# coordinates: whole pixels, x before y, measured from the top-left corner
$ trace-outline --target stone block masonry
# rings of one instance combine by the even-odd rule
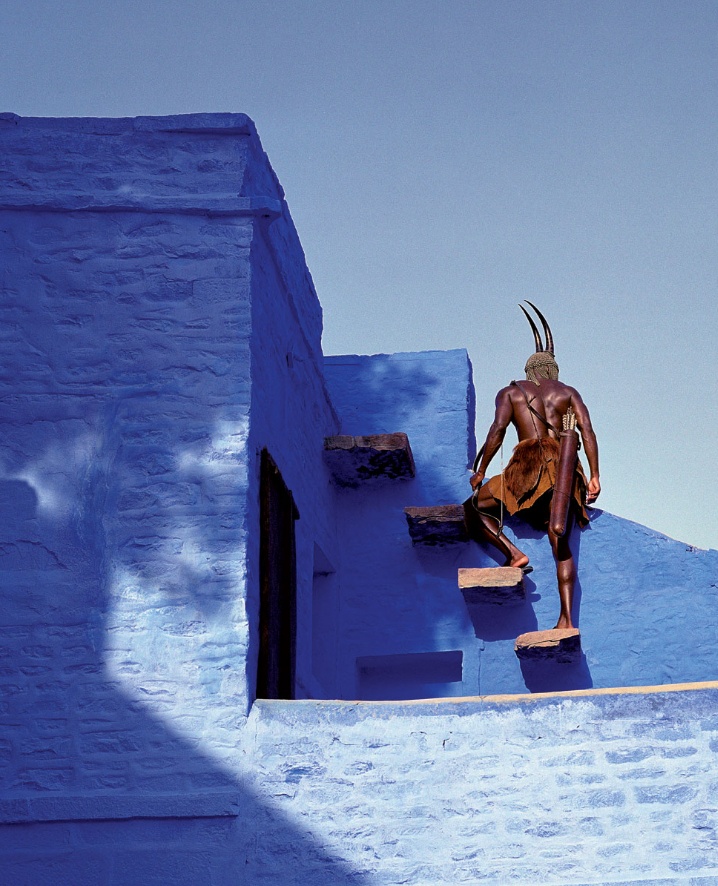
[[[458,569],[458,586],[468,604],[475,603],[485,603],[497,605],[514,604],[525,601],[525,591],[523,583],[523,574],[521,569],[510,567],[495,567],[479,569]]]
[[[241,150],[221,150],[228,137],[193,121],[185,134],[135,121],[62,121],[4,120],[0,129],[5,164],[0,212],[0,252],[3,266],[2,317],[4,330],[0,414],[3,430],[3,532],[0,568],[4,598],[0,627],[7,664],[3,676],[8,765],[0,776],[4,796],[59,793],[201,790],[218,777],[200,757],[188,762],[183,741],[195,742],[200,720],[219,756],[226,755],[231,732],[249,703],[247,689],[235,672],[250,643],[245,607],[244,500],[249,483],[247,442],[250,395],[249,345],[251,314],[249,254],[259,221],[250,201],[227,196],[230,179],[239,183],[251,155],[252,125],[245,117],[236,117],[229,137]],[[171,742],[145,717],[148,710],[173,726]],[[224,175],[207,175],[205,163],[220,164]]]
[[[404,511],[407,521],[409,534],[414,544],[433,545],[442,545],[468,541],[464,518],[463,505],[436,505],[432,507],[405,507]]]
[[[718,881],[715,751],[718,722],[718,686],[618,691],[589,691],[554,695],[395,703],[259,702],[252,712],[257,769],[252,784],[288,814],[324,835],[326,848],[346,859],[373,884],[532,884],[712,884]],[[312,736],[305,744],[297,742],[297,735]],[[301,882],[300,872],[285,882]]]
[[[515,652],[519,658],[526,661],[543,662],[551,660],[567,664],[580,659],[581,649],[580,632],[576,628],[571,629],[553,629],[544,631],[528,632],[521,635],[516,639]]]
[[[581,541],[576,616],[584,650],[578,663],[519,662],[512,649],[517,636],[556,621],[555,573],[547,541],[508,521],[535,564],[520,606],[465,602],[456,586],[458,569],[496,566],[490,554],[473,544],[411,544],[404,509],[456,519],[475,452],[471,367],[465,351],[322,358],[321,309],[282,193],[248,117],[232,114],[105,120],[35,120],[0,114],[0,654],[0,884],[107,886],[274,884],[381,886],[482,882],[498,884],[716,883],[718,687],[674,685],[715,675],[718,553],[695,550],[598,510]],[[296,702],[254,702],[259,638],[259,464],[267,449],[296,505]],[[325,437],[392,434],[409,435],[416,475],[338,489],[323,459]],[[609,688],[531,696],[531,691]],[[690,593],[692,618],[678,602]]]
[[[0,419],[4,431],[0,459],[0,580],[3,598],[0,626],[1,795],[50,820],[77,806],[77,798],[135,797],[134,816],[159,810],[148,798],[182,792],[200,808],[213,790],[222,809],[237,765],[237,729],[244,723],[254,693],[258,537],[248,531],[258,487],[258,451],[269,445],[313,530],[299,538],[298,555],[304,583],[311,580],[315,538],[332,554],[329,508],[312,489],[329,489],[321,454],[322,439],[338,429],[321,373],[321,310],[280,188],[248,117],[229,114],[119,120],[62,120],[1,117],[0,259],[2,266],[0,309]],[[252,400],[278,405],[274,413],[259,407],[251,421]],[[284,322],[263,322],[277,311]]]

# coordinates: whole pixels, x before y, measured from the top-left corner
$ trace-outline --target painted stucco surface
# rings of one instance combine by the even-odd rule
[[[295,820],[321,831],[327,847],[373,884],[493,883],[497,884],[718,883],[718,775],[714,766],[718,739],[718,689],[711,689],[537,697],[410,703],[384,703],[257,702],[249,721],[258,753],[254,785]],[[287,882],[303,882],[301,872]]]
[[[258,538],[246,528],[256,515],[260,447],[268,446],[292,485],[307,530],[298,532],[299,572],[311,589],[315,535],[328,550],[332,546],[325,497],[333,495],[321,457],[323,436],[338,429],[321,374],[321,311],[284,198],[249,119],[239,114],[132,120],[28,120],[5,114],[0,120],[3,159],[0,237],[2,268],[2,515],[0,547],[0,815],[4,821],[47,822],[39,828],[9,825],[3,829],[3,852],[20,852],[17,868],[3,857],[0,880],[13,883],[166,882],[175,870],[179,882],[198,883],[217,832],[241,810],[253,821],[259,802],[242,786],[240,735],[255,691]],[[148,848],[158,836],[187,848],[171,861]],[[312,840],[279,816],[274,825],[311,853]],[[132,846],[133,864],[110,864],[107,844]],[[76,845],[63,821],[89,822]],[[231,866],[244,867],[243,851],[235,845]],[[41,849],[59,850],[58,859],[42,855]],[[117,823],[110,835],[100,819]],[[306,605],[298,628],[306,633]]]
[[[407,506],[459,502],[465,495],[467,464],[475,455],[473,393],[470,363],[465,350],[384,355],[327,357],[325,363],[327,383],[341,422],[342,434],[369,434],[402,431],[408,435],[416,467],[415,479],[367,482],[357,489],[338,490],[336,510],[341,540],[341,646],[337,667],[340,697],[399,698],[426,695],[469,695],[478,692],[478,647],[467,611],[457,587],[457,567],[489,559],[466,544],[450,549],[421,550],[412,546],[403,509]],[[464,664],[451,682],[441,681],[441,659],[436,660],[437,676],[432,676],[431,653],[461,652]],[[375,674],[362,678],[357,660],[367,658],[380,660]],[[409,660],[402,668],[402,656],[428,655],[423,678]]]
[[[521,667],[512,650],[518,632],[553,625],[558,604],[547,540],[511,524],[535,564],[526,605],[467,607],[455,583],[459,566],[494,565],[491,554],[470,543],[422,550],[410,543],[403,507],[458,503],[468,491],[468,464],[475,452],[471,367],[464,351],[322,358],[321,310],[283,195],[248,117],[222,114],[127,120],[28,120],[0,114],[0,317],[0,489],[0,882],[16,884],[287,884],[716,882],[718,704],[716,687],[538,698],[531,691],[707,681],[716,677],[717,551],[698,551],[598,510],[580,540],[580,620],[585,658],[575,665]],[[297,702],[256,702],[259,456],[268,448],[297,503]],[[336,489],[322,457],[324,435],[407,432],[416,461],[416,478]],[[387,705],[315,698],[393,697]],[[399,702],[399,698],[446,695],[441,702]],[[519,693],[520,699],[479,699],[492,693]]]
[[[481,693],[540,691],[577,688],[652,685],[714,679],[718,674],[718,661],[714,639],[718,625],[718,552],[695,549],[642,526],[594,508],[589,527],[582,531],[574,530],[573,543],[578,562],[578,579],[574,612],[582,634],[583,659],[574,666],[511,666],[512,638],[524,631],[554,627],[558,612],[555,570],[547,540],[513,520],[510,524],[521,547],[527,551],[536,569],[526,580],[529,605],[495,614],[486,607],[476,607],[471,616],[479,636],[483,638]]]
[[[468,883],[517,884],[715,884],[718,880],[718,779],[714,765],[718,739],[718,688],[711,686],[567,695],[393,703],[257,702],[239,739],[246,759],[224,811],[195,806],[193,815],[168,799],[159,817],[141,819],[118,804],[95,821],[81,809],[71,820],[0,827],[0,868],[8,882],[27,884],[151,883],[356,884],[379,886]],[[23,817],[33,819],[32,803]]]
[[[693,548],[634,523],[594,508],[588,528],[574,531],[572,541],[579,573],[574,611],[582,634],[583,657],[574,664],[521,664],[514,654],[514,639],[523,632],[554,627],[558,616],[558,598],[554,564],[547,537],[517,520],[507,519],[508,532],[529,555],[535,571],[525,578],[527,603],[519,605],[466,604],[457,586],[458,568],[497,565],[497,556],[472,542],[430,548],[410,543],[403,507],[460,503],[470,492],[467,467],[477,450],[473,432],[474,391],[470,364],[464,351],[325,358],[327,382],[345,434],[407,432],[416,461],[416,479],[341,490],[336,497],[342,547],[341,591],[343,648],[339,659],[340,697],[389,698],[510,693],[687,682],[718,678],[718,552]],[[431,679],[429,658],[425,677],[401,666],[400,656],[454,651],[462,656],[463,668],[451,683]],[[382,677],[363,686],[356,659],[379,658],[374,670]],[[495,392],[483,391],[478,395],[491,399]],[[512,444],[507,435],[505,461]],[[498,454],[491,468],[500,470]]]
[[[249,703],[242,665],[250,639],[246,613],[246,490],[249,484],[247,445],[249,413],[250,251],[257,216],[247,199],[225,194],[221,169],[241,184],[256,140],[251,123],[241,115],[227,120],[232,150],[221,151],[228,137],[192,119],[179,137],[174,121],[3,121],[0,132],[10,168],[3,193],[1,246],[4,278],[3,443],[3,560],[6,718],[12,728],[5,795],[61,790],[65,792],[199,789],[218,780],[201,758],[187,763],[185,740],[221,759],[232,754],[232,736]],[[171,723],[176,737],[169,743],[158,736],[146,713]],[[194,183],[181,193],[179,181]]]

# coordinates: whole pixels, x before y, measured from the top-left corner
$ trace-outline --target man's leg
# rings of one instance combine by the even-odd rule
[[[560,613],[556,628],[566,629],[574,627],[572,620],[572,609],[574,589],[576,577],[576,567],[569,543],[571,529],[572,517],[569,516],[569,525],[564,536],[558,537],[549,530],[549,535],[557,569],[558,588],[560,601]]]
[[[484,485],[479,491],[478,496],[468,500],[464,503],[465,523],[469,537],[480,543],[487,541],[500,551],[506,559],[505,566],[522,568],[528,565],[530,559],[509,540],[503,531],[499,531],[499,504]]]

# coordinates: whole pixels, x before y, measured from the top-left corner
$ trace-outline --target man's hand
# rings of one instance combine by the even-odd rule
[[[596,500],[601,491],[601,487],[599,479],[596,477],[592,477],[588,483],[586,503],[590,504]]]
[[[470,482],[472,489],[476,490],[477,488],[481,486],[485,476],[485,471],[478,471],[470,477]]]

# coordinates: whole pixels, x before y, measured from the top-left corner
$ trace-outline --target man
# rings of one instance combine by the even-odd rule
[[[580,526],[589,523],[584,504],[594,502],[600,493],[598,448],[589,413],[578,391],[558,380],[559,369],[554,356],[553,338],[547,322],[535,306],[528,302],[542,322],[546,339],[545,350],[537,328],[528,312],[521,306],[533,330],[537,350],[525,364],[526,381],[514,382],[497,393],[495,417],[477,460],[478,466],[470,481],[475,494],[464,504],[466,524],[470,537],[478,541],[488,541],[506,557],[505,565],[531,571],[528,557],[507,538],[503,531],[503,513],[517,514],[537,528],[547,529],[557,567],[560,613],[556,628],[573,628],[571,612],[576,575],[576,567],[569,545],[570,521],[563,536],[559,536],[548,526],[551,499],[556,481],[559,451],[559,437],[563,416],[571,409],[575,415],[589,466],[590,478],[587,483],[579,462],[574,473],[571,510]],[[505,470],[482,485],[487,468],[502,442],[509,423],[515,426],[519,441]]]

